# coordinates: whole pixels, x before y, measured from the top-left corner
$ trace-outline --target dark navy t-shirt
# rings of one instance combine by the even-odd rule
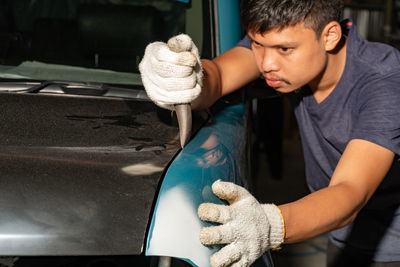
[[[339,247],[354,248],[361,251],[376,261],[400,261],[400,163],[398,159],[400,154],[400,51],[385,44],[369,42],[362,39],[351,21],[344,21],[342,24],[344,33],[348,36],[346,65],[341,79],[330,95],[322,103],[317,103],[310,90],[306,87],[299,90],[289,95],[298,123],[305,159],[307,183],[312,192],[328,186],[331,177],[341,156],[350,140],[355,139],[363,139],[374,143],[393,151],[396,157],[391,169],[371,199],[359,214],[353,223],[343,228],[333,231],[329,235],[331,241]],[[246,36],[238,45],[250,48],[250,40]]]

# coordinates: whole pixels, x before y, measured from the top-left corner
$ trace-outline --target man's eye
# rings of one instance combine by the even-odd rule
[[[294,48],[284,47],[280,47],[280,51],[283,53],[290,53],[293,49]]]
[[[258,47],[262,45],[261,44],[255,41],[251,42],[253,43],[253,45]]]

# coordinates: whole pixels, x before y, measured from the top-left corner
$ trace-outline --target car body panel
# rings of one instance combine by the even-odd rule
[[[242,179],[243,171],[240,159],[245,152],[246,142],[243,138],[246,130],[246,114],[244,105],[233,105],[219,112],[208,124],[201,128],[193,139],[179,154],[168,169],[163,181],[158,198],[149,232],[146,251],[146,255],[164,255],[182,258],[198,266],[209,266],[209,256],[217,250],[203,246],[200,242],[198,235],[201,227],[209,224],[201,221],[197,215],[197,207],[204,202],[224,203],[211,192],[211,184],[218,179],[234,182],[240,184]]]
[[[169,126],[159,120],[155,106],[151,102],[116,99],[16,94],[10,93],[1,93],[0,100],[3,110],[0,117],[2,128],[0,132],[0,255],[111,255],[140,254],[143,250],[144,242],[152,207],[163,172],[180,148],[177,127]]]

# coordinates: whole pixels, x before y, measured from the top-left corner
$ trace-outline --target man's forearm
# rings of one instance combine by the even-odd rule
[[[291,243],[300,242],[328,232],[346,225],[352,221],[362,207],[364,203],[355,196],[351,189],[344,185],[338,185],[336,186],[328,187],[308,195],[303,198],[293,202],[279,206],[283,215],[285,223],[285,243]]]
[[[391,167],[394,157],[394,153],[386,148],[364,140],[356,139],[350,141],[345,150],[332,176],[330,183],[328,187],[317,191],[297,201],[280,206],[286,225],[286,231],[285,242],[289,243],[302,241],[344,226],[353,221],[362,207],[366,204],[378,187]]]
[[[202,91],[200,95],[192,104],[192,110],[200,110],[205,109],[209,107],[217,101],[222,95],[221,76],[219,68],[213,61],[205,59],[202,60],[203,74],[204,74]]]

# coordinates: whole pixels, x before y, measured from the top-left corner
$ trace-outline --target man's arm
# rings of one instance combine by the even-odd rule
[[[344,226],[353,221],[361,209],[371,197],[384,178],[390,168],[394,158],[394,153],[385,148],[370,142],[363,140],[356,139],[349,142],[334,172],[328,187],[308,195],[300,200],[279,206],[282,212],[285,223],[285,243],[290,243],[302,241],[319,235]]]
[[[259,77],[260,74],[255,61],[252,51],[243,47],[234,47],[212,60],[203,59],[202,64],[204,75],[202,92],[198,98],[192,104],[192,109],[204,109],[209,107],[222,96],[226,95],[238,89]]]

